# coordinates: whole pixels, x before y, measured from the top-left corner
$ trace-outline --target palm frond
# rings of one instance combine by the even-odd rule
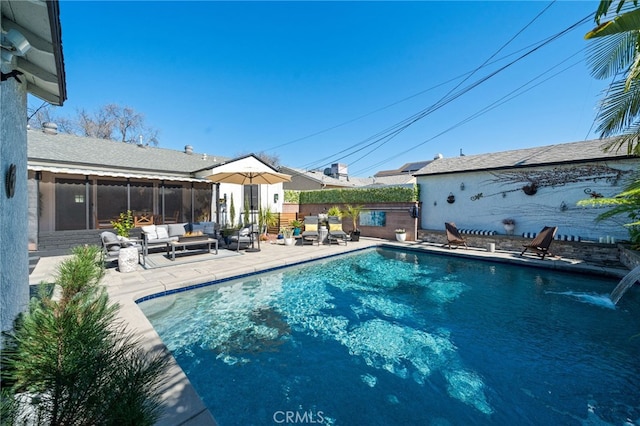
[[[599,38],[590,42],[587,52],[587,63],[590,68],[593,77],[599,79],[605,79],[616,75],[627,68],[634,58],[636,44],[638,39],[638,35],[634,33],[621,33],[609,37]]]
[[[640,28],[640,9],[636,9],[621,14],[609,21],[602,23],[592,30],[585,35],[585,39],[589,39],[608,36],[625,32],[639,30]]]
[[[640,85],[638,81],[632,82],[628,90],[625,89],[626,82],[622,80],[617,80],[610,85],[609,90],[605,98],[601,101],[602,105],[597,117],[597,119],[600,123],[597,130],[599,131],[602,137],[609,137],[623,132],[628,133],[627,129],[635,123],[640,115]]]

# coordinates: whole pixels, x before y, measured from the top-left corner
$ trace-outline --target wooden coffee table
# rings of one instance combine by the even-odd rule
[[[213,243],[215,246],[215,254],[218,255],[218,239],[209,238],[205,239],[202,239],[190,241],[173,241],[167,242],[167,255],[171,254],[170,260],[175,261],[176,247],[182,247],[182,251],[185,252],[187,247],[196,246],[206,246],[206,251],[211,253],[211,247]]]

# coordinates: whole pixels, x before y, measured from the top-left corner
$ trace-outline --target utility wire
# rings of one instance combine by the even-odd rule
[[[530,91],[560,74],[582,63],[583,61],[579,60],[533,85],[524,90],[523,89],[546,74],[584,51],[584,48],[530,80],[526,83],[522,85],[473,114],[467,117],[446,129],[416,145],[404,151],[366,168],[356,171],[356,173],[362,173],[373,169],[388,162],[389,160],[394,159],[406,154],[447,133],[460,127],[465,124]]]
[[[462,89],[454,93],[445,96],[429,107],[387,129],[381,137],[368,144],[361,148],[355,149],[359,144],[354,145],[346,150],[352,149],[353,151],[349,154],[341,157],[336,160],[334,155],[329,158],[334,158],[334,161],[339,161],[365,149],[373,145],[378,144],[375,148],[378,149],[414,123],[420,120],[426,116],[436,111],[467,93],[501,72],[555,40],[582,24],[592,16],[589,14],[584,18],[532,48],[514,60],[495,71],[482,78]],[[353,164],[366,156],[362,156],[349,164]],[[373,148],[367,155],[375,151]],[[340,153],[347,151],[343,150]]]

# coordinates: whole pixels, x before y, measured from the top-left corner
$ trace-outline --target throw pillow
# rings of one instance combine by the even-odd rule
[[[313,231],[313,232],[317,231],[317,224],[306,224],[305,227],[305,231]]]
[[[203,231],[206,234],[215,234],[215,223],[213,222],[201,222],[204,228]]]
[[[338,223],[339,224],[335,224],[331,223],[333,224],[329,224],[329,231],[341,231],[342,229],[342,225]]]
[[[119,243],[118,236],[116,234],[106,231],[101,234],[101,235],[105,244]]]
[[[169,224],[168,227],[168,234],[170,237],[179,236],[183,236],[186,232],[184,224]]]
[[[158,226],[156,227],[157,237],[159,239],[165,239],[169,238],[168,228],[163,226]]]
[[[154,240],[158,238],[156,227],[155,225],[149,225],[147,226],[142,226],[141,229],[145,235],[148,241]]]

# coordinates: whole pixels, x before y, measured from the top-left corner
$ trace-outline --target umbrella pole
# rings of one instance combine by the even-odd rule
[[[252,221],[251,228],[251,248],[247,248],[244,252],[257,252],[261,251],[259,244],[259,228],[258,231],[258,245],[257,249],[254,245],[254,233],[255,227],[254,229],[255,219],[255,212],[253,204],[253,190],[252,177],[250,177],[250,204]]]

